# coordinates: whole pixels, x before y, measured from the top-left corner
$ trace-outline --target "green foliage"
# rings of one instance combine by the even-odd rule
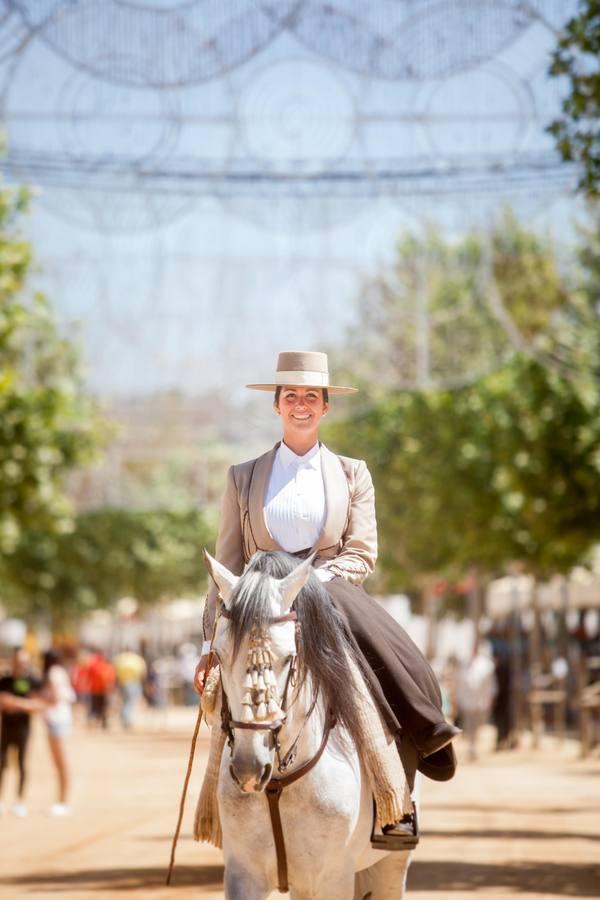
[[[550,75],[568,78],[569,90],[562,104],[562,115],[549,126],[548,131],[554,136],[558,150],[565,161],[576,162],[581,170],[579,188],[590,197],[599,197],[600,187],[600,0],[582,0],[578,14],[569,21],[563,31],[552,57]]]
[[[570,293],[551,247],[537,234],[523,228],[511,212],[507,211],[491,233],[491,272],[501,303],[523,339],[532,342],[549,328],[557,314],[564,310],[570,303]],[[470,240],[480,247],[482,243],[479,236],[471,236]]]
[[[206,587],[206,574],[201,547],[214,545],[215,525],[198,509],[183,512],[161,511],[140,512],[117,509],[102,509],[77,516],[74,529],[70,534],[54,535],[42,532],[29,532],[27,543],[21,544],[14,557],[20,574],[18,581],[14,578],[7,599],[12,610],[29,612],[48,611],[55,625],[75,620],[83,613],[97,607],[109,607],[122,596],[133,596],[144,605],[188,593],[199,595]]]
[[[575,315],[571,294],[550,247],[538,236],[522,228],[511,212],[507,211],[486,239],[477,230],[454,242],[445,241],[439,231],[431,227],[422,235],[408,235],[398,242],[394,265],[366,285],[362,299],[361,318],[365,327],[352,335],[345,358],[338,359],[338,366],[355,380],[371,383],[374,370],[379,383],[389,387],[400,386],[430,388],[433,384],[459,385],[474,373],[486,373],[497,360],[508,359],[516,346],[538,346],[541,353],[555,352],[555,333],[567,334],[562,318]]]
[[[92,458],[101,441],[100,420],[81,383],[76,351],[73,345],[60,334],[49,305],[43,296],[26,297],[26,283],[32,260],[31,248],[19,230],[19,221],[28,204],[26,192],[1,189],[0,197],[0,596],[4,595],[12,579],[19,581],[21,577],[16,560],[20,548],[29,541],[31,533],[58,534],[71,528],[72,510],[64,490],[64,478],[71,470]]]
[[[376,485],[382,586],[391,589],[416,587],[432,574],[457,579],[472,564],[491,574],[517,559],[538,576],[565,571],[584,559],[593,542],[600,539],[600,394],[598,373],[588,370],[586,378],[564,378],[561,366],[543,365],[530,355],[513,351],[502,367],[471,385],[454,390],[411,392],[381,386],[379,359],[369,355],[369,335],[363,333],[354,343],[354,357],[363,361],[363,409],[328,426],[326,439],[337,451],[366,458]],[[493,236],[493,263],[498,291],[520,332],[536,339],[549,324],[571,315],[573,297],[550,252],[536,237],[520,230],[511,219]],[[378,345],[388,377],[400,345],[406,293],[394,293],[392,282],[384,303],[378,310]],[[597,299],[600,273],[597,233],[594,241],[586,241],[580,257],[588,271],[578,288],[580,305],[593,312]],[[446,250],[469,259],[474,270],[479,262],[475,237]],[[585,320],[592,341],[598,348],[598,316]],[[398,268],[405,266],[407,243],[400,242]],[[445,294],[442,269],[433,303]],[[440,238],[434,235],[434,251],[440,259]],[[465,272],[464,289],[476,281]]]
[[[331,425],[326,440],[339,451],[365,457],[374,476],[381,548],[380,561],[389,588],[417,585],[423,576],[437,574],[456,579],[471,564],[493,573],[512,560],[522,560],[530,571],[543,575],[566,571],[583,558],[594,540],[600,539],[600,401],[597,395],[588,403],[573,384],[524,356],[518,355],[506,367],[472,386],[453,391],[424,393],[388,392],[366,414]]]
[[[74,467],[91,458],[98,443],[98,425],[90,401],[85,398],[77,380],[73,348],[59,336],[46,301],[37,296],[31,304],[26,305],[11,298],[4,298],[0,312],[0,358],[2,362],[0,388],[0,552],[10,554],[18,544],[24,531],[32,527],[59,530],[69,526],[71,509],[63,489],[63,477]]]

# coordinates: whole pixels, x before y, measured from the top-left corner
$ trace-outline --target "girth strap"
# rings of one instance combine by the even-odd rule
[[[288,775],[278,778],[272,778],[267,785],[265,791],[267,796],[277,859],[278,887],[280,893],[288,893],[288,874],[286,850],[279,806],[280,798],[284,788],[303,777],[318,763],[327,745],[330,733],[335,723],[332,716],[328,715],[321,743],[317,752],[307,763]]]

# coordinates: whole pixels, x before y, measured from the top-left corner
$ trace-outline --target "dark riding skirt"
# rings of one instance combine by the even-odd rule
[[[403,738],[402,743],[408,738],[418,749],[433,727],[444,721],[441,693],[437,679],[425,657],[405,631],[386,610],[359,585],[353,585],[339,576],[323,584],[336,608],[343,616],[363,664],[364,671],[374,697],[391,732]],[[418,768],[430,778],[441,781],[450,779],[455,773],[456,759],[453,749],[450,745],[419,761]]]

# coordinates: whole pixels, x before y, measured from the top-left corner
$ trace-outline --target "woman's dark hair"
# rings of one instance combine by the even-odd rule
[[[278,404],[283,386],[277,386],[275,390],[275,404]],[[327,403],[329,402],[329,392],[327,387],[321,388],[324,402]]]
[[[43,654],[43,675],[46,677],[51,667],[55,665],[60,665],[62,662],[62,658],[59,652],[54,649],[50,649]]]

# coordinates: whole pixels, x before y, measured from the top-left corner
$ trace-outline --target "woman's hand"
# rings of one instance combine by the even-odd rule
[[[203,675],[207,666],[210,653],[202,655],[196,667],[194,677],[194,688],[199,695],[202,695],[204,687],[203,680]]]

